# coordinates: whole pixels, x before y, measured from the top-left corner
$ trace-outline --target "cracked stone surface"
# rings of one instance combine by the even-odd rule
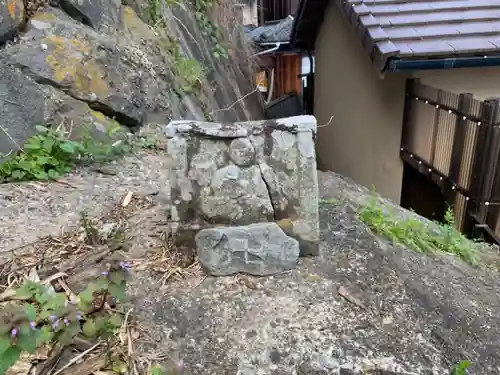
[[[173,357],[185,361],[185,374],[196,375],[448,375],[459,360],[468,359],[472,361],[471,375],[496,375],[500,373],[500,285],[498,273],[469,266],[456,257],[444,254],[422,254],[392,244],[385,239],[374,236],[357,217],[360,205],[373,199],[370,191],[336,174],[318,172],[321,197],[319,206],[321,239],[319,256],[300,258],[296,268],[282,274],[263,277],[240,275],[224,277],[208,277],[200,284],[183,284],[160,291],[148,278],[136,281],[146,289],[137,295],[142,320],[163,346],[171,346]],[[419,218],[416,214],[379,199],[398,215]]]
[[[172,121],[164,131],[169,138],[168,149],[176,164],[171,173],[170,194],[173,203],[169,217],[182,229],[207,228],[214,226],[238,226],[264,222],[276,222],[285,233],[299,242],[301,255],[317,255],[319,236],[318,207],[318,188],[314,142],[317,121],[311,116],[298,116],[285,119],[234,123],[219,123],[184,121]]]
[[[260,276],[270,275],[292,269],[296,266],[299,256],[299,244],[295,239],[288,237],[276,223],[259,223],[246,226],[230,227],[220,227],[200,230],[196,236],[196,241],[199,259],[202,264],[212,275],[225,276],[240,272]]]

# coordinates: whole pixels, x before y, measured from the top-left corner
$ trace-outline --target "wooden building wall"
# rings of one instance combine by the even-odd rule
[[[302,90],[302,82],[299,76],[301,74],[302,58],[300,54],[292,54],[288,55],[281,55],[276,57],[275,68],[275,85],[273,98],[277,98],[291,92],[295,92],[301,96]]]

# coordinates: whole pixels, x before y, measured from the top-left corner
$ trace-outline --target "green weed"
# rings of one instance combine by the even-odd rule
[[[90,135],[84,137],[80,140],[70,140],[62,129],[54,129],[41,126],[37,126],[38,134],[29,138],[20,151],[8,157],[0,166],[0,182],[5,182],[25,180],[56,180],[72,170],[77,164],[108,161],[132,151],[132,144],[125,140],[120,140],[113,143],[96,140]]]
[[[443,252],[457,255],[469,264],[476,266],[480,263],[480,259],[479,244],[467,238],[456,229],[455,221],[453,212],[450,208],[446,213],[445,218],[445,223],[435,223],[435,225],[429,225],[420,220],[411,218],[398,218],[388,212],[373,199],[370,203],[362,207],[359,213],[359,218],[372,230],[379,235],[388,238],[394,243],[405,246],[419,252],[427,253],[436,252]]]
[[[160,36],[162,49],[166,52],[171,60],[171,68],[179,86],[179,89],[184,93],[197,93],[201,88],[202,83],[206,78],[206,69],[200,62],[195,59],[184,56],[178,42],[173,37],[169,35],[166,29],[158,28],[157,31]]]
[[[221,37],[219,28],[214,24],[210,18],[210,12],[215,4],[216,0],[193,0],[194,5],[195,9],[195,17],[202,30],[205,35],[209,37],[213,45],[213,54],[214,58],[218,60],[223,59],[227,60],[229,56],[227,50],[220,41]]]
[[[123,302],[127,300],[125,289],[127,275],[130,269],[130,265],[116,257],[103,269],[102,274],[98,277],[73,299],[69,300],[64,292],[55,293],[48,285],[28,280],[15,290],[15,301],[5,305],[0,313],[0,375],[5,374],[17,361],[23,352],[33,353],[40,347],[46,344],[58,342],[62,345],[70,345],[76,336],[81,334],[92,339],[111,339],[122,325],[122,315],[117,312],[107,310],[103,308],[106,297],[111,296],[119,302]],[[117,356],[110,356],[110,365],[116,373],[127,367],[126,363]]]
[[[469,374],[468,369],[472,364],[470,361],[466,360],[462,360],[455,366],[450,375],[467,375]]]

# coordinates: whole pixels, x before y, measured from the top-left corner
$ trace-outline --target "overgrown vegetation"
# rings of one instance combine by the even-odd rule
[[[462,360],[454,367],[450,375],[468,375],[470,374],[468,370],[472,364],[470,361],[466,360]]]
[[[143,137],[128,138],[124,135],[121,140],[111,141],[111,137],[120,129],[119,127],[112,129],[108,132],[106,141],[97,139],[89,134],[85,135],[79,140],[70,139],[69,134],[61,127],[53,128],[42,126],[36,126],[38,133],[29,138],[19,150],[6,156],[0,167],[0,183],[27,180],[57,180],[67,173],[72,171],[77,165],[84,165],[90,163],[99,163],[112,160],[130,153],[138,148],[155,149],[157,145],[154,139]]]
[[[178,41],[170,35],[164,20],[162,4],[162,0],[149,0],[149,14],[152,24],[160,39],[162,50],[166,52],[171,61],[170,66],[176,79],[176,83],[181,93],[197,93],[201,88],[202,83],[206,76],[206,69],[200,62],[193,58],[189,58],[183,55]],[[177,0],[167,0],[167,5],[177,4]]]
[[[0,167],[0,182],[5,182],[23,180],[56,180],[72,170],[76,164],[107,161],[130,152],[132,145],[126,140],[119,140],[113,143],[109,142],[99,141],[89,135],[84,137],[80,140],[71,140],[62,128],[50,128],[42,126],[37,126],[38,134],[29,138],[22,148],[15,153],[8,156]],[[112,136],[117,129],[113,129],[108,135]]]
[[[81,334],[92,339],[110,340],[123,323],[122,313],[112,312],[103,308],[108,297],[114,298],[119,302],[123,302],[126,297],[125,286],[126,274],[130,267],[126,262],[114,260],[103,270],[101,275],[82,292],[77,295],[72,299],[68,299],[65,293],[54,293],[50,286],[28,280],[19,288],[15,290],[15,296],[21,303],[11,303],[4,307],[0,316],[0,374],[4,374],[12,366],[17,362],[23,352],[33,353],[40,347],[52,342],[57,342],[64,346],[70,344],[77,335]],[[109,365],[116,373],[125,373],[127,366],[122,357],[110,354]]]
[[[34,371],[41,374],[96,373],[103,370],[105,374],[154,375],[176,375],[183,366],[182,361],[173,361],[166,354],[138,353],[134,344],[139,335],[137,322],[132,318],[126,288],[134,261],[126,261],[124,256],[130,240],[126,233],[127,226],[125,220],[130,214],[129,210],[146,204],[138,197],[126,196],[105,218],[117,223],[111,231],[101,232],[99,223],[109,222],[89,218],[86,213],[81,214],[81,229],[58,239],[50,237],[38,244],[44,250],[37,267],[33,268],[33,257],[28,257],[27,263],[21,262],[14,267],[4,264],[0,268],[0,284],[4,289],[0,294],[0,375],[11,369],[16,373],[17,369],[32,362]],[[67,274],[57,269],[60,263],[66,263],[70,260],[75,273]],[[27,273],[21,272],[26,266],[31,270]]]
[[[0,295],[0,302],[8,301],[2,308],[0,314],[0,375],[6,373],[19,359],[24,352],[33,354],[42,347],[55,345],[66,346],[72,344],[76,337],[81,335],[93,341],[104,341],[108,349],[106,367],[118,374],[125,374],[128,368],[127,359],[119,352],[110,350],[117,342],[116,334],[124,322],[124,313],[117,308],[127,300],[126,281],[132,266],[113,250],[120,249],[121,243],[120,229],[108,234],[109,239],[117,239],[106,244],[113,247],[112,256],[103,264],[99,275],[77,295],[66,289],[58,293],[49,282],[41,282],[27,279],[18,288],[9,288]],[[85,243],[89,245],[104,244],[101,236],[86,215],[82,214],[81,219]]]
[[[173,63],[172,68],[179,79],[180,83],[180,89],[185,93],[197,93],[201,88],[202,83],[206,75],[205,69],[202,64],[195,59],[185,57],[181,52],[179,45],[175,44],[170,50],[171,57],[173,58]]]
[[[433,223],[436,225],[429,225],[423,221],[416,218],[404,218],[396,217],[386,210],[373,198],[370,203],[361,208],[359,215],[360,219],[372,230],[377,234],[387,238],[396,243],[407,247],[419,252],[429,253],[434,252],[443,252],[457,255],[469,264],[476,266],[480,263],[480,258],[479,243],[469,239],[457,230],[454,215],[451,209],[447,210],[444,223]]]
[[[226,47],[222,44],[221,40],[222,40],[220,31],[219,29],[210,18],[210,14],[217,0],[193,0],[194,5],[195,9],[195,16],[204,34],[209,38],[213,45],[213,54],[214,58],[218,60],[223,59],[228,59],[229,55]]]

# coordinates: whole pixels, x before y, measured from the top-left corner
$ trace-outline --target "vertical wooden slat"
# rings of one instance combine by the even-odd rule
[[[436,151],[436,143],[438,136],[438,131],[441,115],[441,111],[438,106],[437,108],[436,106],[434,117],[434,123],[432,132],[431,145],[429,163],[434,166],[435,155]],[[443,90],[438,90],[437,95],[437,101],[440,105],[441,103],[443,94]]]
[[[458,186],[462,167],[462,159],[465,148],[465,138],[467,131],[467,121],[465,116],[455,115],[456,120],[454,125],[452,147],[449,168],[449,177],[452,182],[453,183]],[[447,197],[448,202],[454,206],[454,212],[458,229],[462,230],[466,224],[467,207],[465,197],[454,189]],[[469,113],[472,103],[473,98],[472,94],[468,93],[466,94],[460,94],[458,100],[458,111],[464,113]]]
[[[499,102],[496,100],[487,101],[488,106],[488,110],[485,117],[485,124],[487,127],[487,137],[486,146],[483,151],[484,153],[484,158],[482,166],[482,171],[481,186],[479,200],[482,202],[488,202],[491,198],[492,189],[497,167],[497,162],[500,144],[498,139],[495,135],[494,123],[496,118],[499,106]],[[482,223],[485,223],[488,209],[487,205],[483,204],[479,212]]]
[[[460,174],[462,167],[462,158],[465,147],[465,139],[467,132],[467,121],[465,116],[457,116],[453,138],[453,142],[451,160],[449,171],[450,171],[450,177],[458,186]],[[464,113],[469,113],[472,104],[473,96],[469,93],[459,94],[459,99],[458,110]]]
[[[468,215],[473,215],[478,224],[484,224],[486,214],[488,213],[484,211],[482,192],[485,178],[484,173],[486,169],[488,161],[485,152],[488,147],[488,137],[491,130],[491,120],[494,114],[494,108],[489,102],[484,102],[481,104],[480,117],[482,120],[480,125],[478,122],[476,131],[477,135],[473,151],[472,174],[469,189],[470,199],[467,206]],[[475,229],[471,228],[469,229],[472,231]],[[480,233],[475,233],[473,234],[477,235]]]
[[[420,82],[416,79],[408,79],[406,82],[406,87],[405,91],[406,95],[404,107],[402,132],[401,139],[401,144],[403,148],[408,149],[409,147],[409,140],[410,142],[409,136],[412,132],[411,131],[412,108],[415,85]]]

